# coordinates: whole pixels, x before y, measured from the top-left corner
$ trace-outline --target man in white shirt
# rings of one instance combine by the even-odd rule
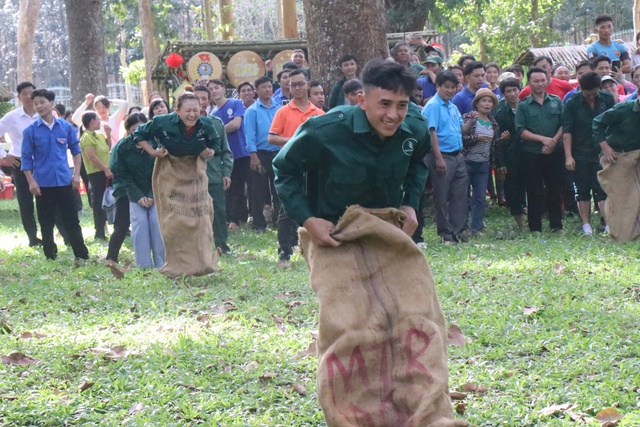
[[[0,139],[4,139],[5,135],[10,136],[11,148],[6,156],[2,159],[3,169],[6,173],[12,174],[23,227],[29,239],[29,246],[39,246],[42,242],[37,236],[37,225],[34,214],[34,204],[33,195],[30,191],[28,182],[24,174],[20,169],[21,163],[21,152],[24,129],[36,121],[39,117],[35,110],[31,96],[35,86],[30,82],[22,82],[17,87],[18,98],[22,106],[8,113],[0,119]]]

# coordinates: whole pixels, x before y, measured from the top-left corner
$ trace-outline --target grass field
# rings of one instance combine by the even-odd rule
[[[103,265],[107,245],[87,238],[92,261],[75,263],[70,250],[61,250],[58,261],[46,261],[39,248],[27,248],[15,201],[0,201],[0,356],[19,352],[33,359],[13,360],[25,365],[0,363],[0,426],[324,426],[315,391],[315,356],[304,356],[317,328],[317,302],[309,287],[306,264],[295,254],[291,271],[276,269],[276,235],[272,230],[258,236],[243,228],[231,233],[229,241],[235,255],[221,257],[221,272],[210,277],[173,281],[153,271],[137,271],[128,239],[120,257],[124,278],[119,280]],[[450,390],[464,392],[467,382],[486,388],[484,392],[468,392],[464,400],[454,402],[462,417],[477,426],[548,426],[601,425],[596,416],[607,407],[624,416],[618,426],[640,426],[640,244],[614,245],[604,236],[580,237],[577,219],[565,220],[566,235],[518,233],[503,241],[496,234],[509,235],[511,220],[504,209],[493,207],[488,211],[488,234],[451,248],[439,244],[432,222],[428,222],[425,254],[433,271],[447,324],[456,324],[471,341],[464,347],[449,346]],[[85,236],[93,236],[90,213],[81,215]]]

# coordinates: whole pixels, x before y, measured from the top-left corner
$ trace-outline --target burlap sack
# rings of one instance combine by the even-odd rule
[[[213,203],[208,191],[208,179],[206,173],[206,162],[198,156],[175,157],[170,155],[163,158],[156,158],[152,181],[153,190],[159,223],[165,249],[165,264],[159,271],[172,278],[183,276],[200,275],[211,273],[217,270],[218,254],[214,249],[212,224],[213,218]]]
[[[612,239],[617,242],[627,242],[637,239],[640,235],[640,150],[618,154],[616,163],[606,163],[601,161],[602,169],[598,174],[598,179],[604,191],[607,195],[604,214]]]
[[[406,214],[394,209],[367,210],[357,206],[350,206],[337,226],[335,237],[341,244],[336,249],[314,245],[304,227],[299,230],[302,252],[310,270],[310,283],[319,300],[319,335],[317,344],[319,360],[317,376],[318,394],[328,427],[366,426],[371,427],[420,427],[467,426],[467,421],[453,420],[451,401],[449,397],[445,323],[436,293],[432,276],[424,255],[400,228]]]

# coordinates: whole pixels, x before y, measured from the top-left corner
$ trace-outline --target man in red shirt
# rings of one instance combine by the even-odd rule
[[[532,65],[534,67],[540,67],[546,71],[548,80],[550,81],[548,87],[547,85],[546,93],[558,96],[563,100],[565,95],[575,87],[573,85],[565,81],[551,77],[551,73],[553,68],[553,60],[547,56],[542,56],[535,59]],[[519,99],[522,100],[531,94],[531,88],[527,86],[519,93]]]

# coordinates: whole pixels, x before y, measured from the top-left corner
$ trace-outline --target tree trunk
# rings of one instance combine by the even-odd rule
[[[18,36],[17,63],[17,76],[18,82],[28,81],[33,82],[32,66],[33,62],[34,41],[41,5],[41,0],[20,0],[19,7]]]
[[[86,93],[106,94],[105,80],[106,82],[105,67],[104,36],[102,2],[98,0],[65,0],[69,37],[69,45],[71,102],[74,107],[83,102]]]
[[[284,30],[283,9],[283,3],[282,5],[283,0],[276,0],[276,39],[280,39],[284,38]]]
[[[293,39],[299,37],[297,26],[297,19],[296,0],[282,0],[282,14],[283,18],[284,38],[287,39]]]
[[[159,54],[157,45],[155,41],[151,4],[151,0],[139,0],[138,5],[139,9],[140,23],[142,34],[143,55],[145,64],[146,93],[148,94],[154,91],[152,75],[152,71]],[[147,99],[143,99],[143,103],[146,107]]]
[[[435,0],[385,0],[385,5],[388,24],[388,30],[393,33],[398,32],[422,31],[424,29],[429,12],[435,5]]]
[[[213,40],[214,38],[213,28],[212,15],[212,7],[211,0],[203,0],[204,18],[204,23],[205,35],[207,40]]]
[[[360,70],[368,60],[387,58],[389,53],[386,37],[386,22],[384,4],[384,0],[304,0],[309,62],[312,71],[313,79],[321,80],[326,94],[330,91],[334,83],[341,78],[338,61],[343,55],[350,54],[356,56]]]
[[[637,35],[640,30],[640,0],[634,0],[632,13],[633,13],[634,35]]]
[[[222,28],[222,40],[232,40],[234,36],[233,19],[232,4],[232,0],[219,0],[220,14],[220,20]]]

